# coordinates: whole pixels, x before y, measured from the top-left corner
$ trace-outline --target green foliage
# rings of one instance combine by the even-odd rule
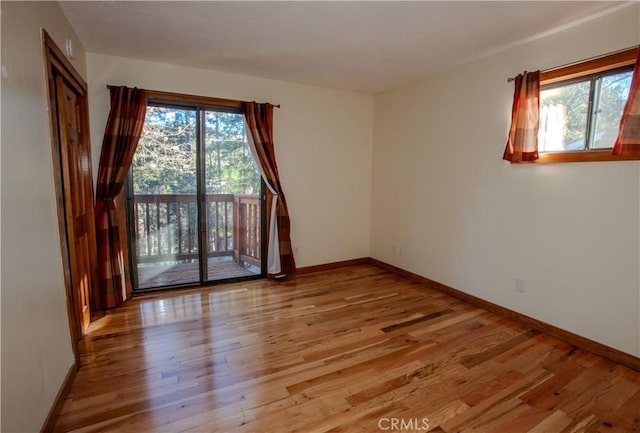
[[[144,129],[132,165],[134,190],[135,194],[169,194],[186,193],[195,194],[197,190],[197,177],[196,170],[198,113],[194,110],[150,106],[147,110]],[[224,193],[233,194],[258,194],[260,189],[260,176],[250,151],[246,138],[243,115],[236,113],[229,113],[208,111],[201,114],[204,131],[203,145],[204,149],[205,189],[208,194]]]
[[[213,112],[205,112],[205,166],[206,180],[205,184],[207,193],[258,194],[260,187],[260,175],[250,151],[245,132],[243,115],[235,113]]]
[[[599,105],[599,112],[598,116],[600,124],[604,127],[611,126],[618,126],[620,121],[620,117],[628,96],[632,75],[631,71],[623,74],[618,74],[602,78],[602,84]]]

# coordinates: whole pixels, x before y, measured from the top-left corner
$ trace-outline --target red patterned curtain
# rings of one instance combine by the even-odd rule
[[[629,96],[622,114],[618,136],[612,151],[612,155],[623,156],[640,157],[640,52],[635,64]]]
[[[244,102],[243,108],[252,150],[261,170],[263,178],[268,187],[267,200],[269,220],[268,233],[268,248],[267,268],[269,278],[278,278],[294,274],[296,270],[290,236],[290,220],[286,201],[279,178],[274,149],[272,130],[273,108],[272,104],[261,104],[253,102]]]
[[[503,159],[514,163],[535,161],[539,158],[538,151],[539,108],[540,98],[540,71],[519,74],[515,79],[515,83],[514,98],[512,110],[512,120],[507,143],[504,153]]]
[[[118,216],[115,200],[121,192],[143,128],[147,104],[146,91],[135,88],[131,89],[124,87],[110,87],[111,97],[111,107],[104,135],[98,172],[96,199],[96,223],[98,252],[100,297],[103,308],[111,308],[117,306],[127,298],[124,265],[124,248],[127,242],[121,243],[120,234],[121,220]]]

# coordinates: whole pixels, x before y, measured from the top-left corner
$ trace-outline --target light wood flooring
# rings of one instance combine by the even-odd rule
[[[261,280],[130,300],[91,325],[89,334],[82,343],[82,366],[55,428],[62,432],[366,432],[403,431],[516,433],[640,432],[640,374],[595,355],[367,264],[305,275],[280,283]]]

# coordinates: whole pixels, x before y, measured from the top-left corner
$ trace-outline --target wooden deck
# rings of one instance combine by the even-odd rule
[[[168,285],[175,285],[195,282],[199,282],[199,275],[198,264],[196,260],[182,260],[182,261],[155,263],[144,263],[138,264],[138,288],[143,289]],[[209,281],[235,278],[258,275],[261,270],[253,266],[247,267],[240,265],[230,256],[225,256],[221,257],[210,257],[207,266]]]
[[[369,265],[363,265],[305,275],[283,282],[261,280],[132,299],[92,324],[81,345],[82,365],[55,428],[59,432],[333,432],[430,431],[436,433],[578,433],[628,433],[640,431],[640,373],[498,316]]]

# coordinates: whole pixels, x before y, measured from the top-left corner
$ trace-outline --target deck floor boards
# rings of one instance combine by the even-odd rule
[[[144,289],[167,285],[176,285],[190,283],[199,281],[199,269],[197,261],[192,261],[182,260],[182,261],[158,263],[147,263],[138,265],[138,287]],[[247,268],[240,265],[229,256],[213,257],[208,259],[207,268],[209,281],[229,279],[256,275],[261,271],[254,267]]]

